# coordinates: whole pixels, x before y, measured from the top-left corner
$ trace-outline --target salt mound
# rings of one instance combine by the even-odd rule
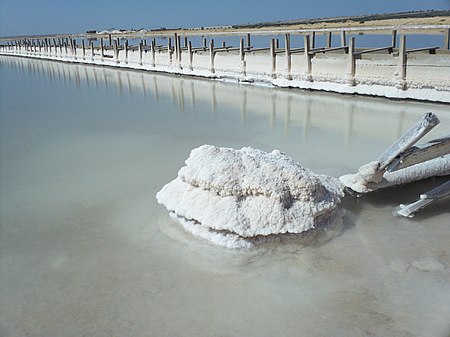
[[[290,157],[276,150],[270,153],[248,147],[240,150],[204,145],[193,150],[184,167],[180,169],[177,178],[163,187],[156,197],[159,203],[163,204],[184,227],[201,226],[206,232],[235,240],[240,237],[244,239],[288,233],[300,233],[315,227],[324,221],[336,207],[343,195],[343,187],[337,178],[323,175],[318,175],[294,162]],[[195,234],[200,231],[189,230]]]

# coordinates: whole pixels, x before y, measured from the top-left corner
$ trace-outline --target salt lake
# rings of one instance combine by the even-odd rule
[[[193,148],[206,144],[238,148],[249,146],[268,151],[278,148],[312,171],[339,177],[376,158],[426,112],[433,111],[442,121],[426,139],[450,134],[450,111],[448,105],[401,101],[274,88],[167,75],[2,56],[0,60],[0,264],[0,335],[11,336],[410,336],[448,336],[450,332],[450,253],[449,200],[443,200],[420,213],[412,220],[393,215],[398,204],[415,201],[421,193],[445,181],[448,177],[431,179],[399,188],[393,188],[360,197],[346,196],[341,205],[342,221],[308,233],[302,238],[263,245],[253,249],[233,250],[217,247],[184,231],[156,201],[155,196],[162,186],[174,178]]]

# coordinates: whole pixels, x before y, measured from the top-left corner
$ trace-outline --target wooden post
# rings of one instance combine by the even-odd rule
[[[139,64],[142,65],[143,63],[142,57],[143,55],[143,41],[140,41],[139,44],[138,48],[139,56]]]
[[[306,76],[308,81],[311,81],[312,79],[312,56],[310,53],[311,46],[310,41],[310,37],[309,35],[305,35],[304,38],[304,52],[306,63]]]
[[[182,54],[181,41],[181,36],[178,36],[177,38],[178,52],[177,50],[178,54],[177,56],[178,60],[178,65],[181,69]]]
[[[92,40],[91,43],[91,61],[94,61],[94,46]]]
[[[271,58],[272,70],[271,77],[275,79],[276,77],[276,56],[275,43],[275,39],[272,39],[270,45],[270,52]]]
[[[341,31],[341,46],[347,46],[346,36],[346,32],[345,31]]]
[[[242,65],[242,71],[241,71],[243,76],[246,76],[246,64],[244,48],[244,39],[241,39],[240,42],[240,49],[239,47],[240,54],[240,58]]]
[[[125,40],[124,45],[125,60],[125,64],[128,64],[128,40]]]
[[[240,49],[239,47],[240,59],[242,61],[244,61],[245,57],[244,48],[244,39],[241,39],[240,42]]]
[[[175,64],[178,64],[179,60],[179,42],[178,35],[176,32],[174,35],[174,48],[175,60]]]
[[[399,55],[398,74],[400,81],[400,85],[402,90],[406,90],[406,84],[407,64],[406,43],[406,36],[402,35],[400,40]]]
[[[326,32],[326,46],[327,48],[331,48],[332,46],[332,32],[328,32],[327,34]]]
[[[315,47],[315,41],[316,33],[313,31],[311,34],[310,45],[311,49],[314,49]]]
[[[203,39],[203,47],[205,51],[207,48],[207,40],[205,36]]]
[[[215,41],[211,40],[209,48],[210,56],[210,69],[211,73],[215,74],[214,63],[215,54],[214,51],[214,42]]]
[[[110,34],[108,34],[109,44],[109,46],[112,46],[112,35]]]
[[[349,41],[350,42],[348,55],[349,61],[349,68],[348,72],[349,78],[349,84],[354,87],[355,83],[356,63],[356,59],[354,54],[355,50],[355,37],[351,37]]]
[[[84,61],[85,59],[86,54],[85,47],[85,43],[83,38],[82,40],[82,57]]]
[[[277,49],[281,48],[279,46],[279,40],[277,37],[276,42],[276,49]]]
[[[189,68],[192,72],[193,68],[193,59],[192,44],[190,40],[188,43],[189,65]]]
[[[287,79],[290,80],[292,79],[291,72],[291,60],[290,41],[290,34],[285,34],[285,50],[286,56],[287,74]]]
[[[100,40],[100,45],[101,57],[101,61],[104,61],[104,42],[102,37]]]
[[[188,39],[185,35],[184,40],[184,47],[187,48],[188,46]]]
[[[169,67],[172,63],[172,50],[171,39],[169,36],[168,40],[167,51],[168,49]]]
[[[224,40],[222,43],[222,48],[225,48],[226,46],[226,44]]]
[[[449,50],[450,48],[450,29],[446,29],[444,33],[444,48],[445,50]]]
[[[151,64],[154,68],[155,66],[155,49],[156,43],[155,45],[155,40],[154,40],[150,42],[152,43],[150,45],[151,57]]]
[[[392,33],[392,42],[391,44],[392,48],[396,48],[397,42],[397,30],[393,30]]]
[[[76,39],[73,39],[74,56],[75,59],[77,59],[77,44]]]
[[[251,45],[251,37],[249,32],[247,35],[247,47],[250,47]]]
[[[119,47],[117,41],[115,40],[113,45],[114,55],[114,59],[117,65],[120,61],[119,60]]]

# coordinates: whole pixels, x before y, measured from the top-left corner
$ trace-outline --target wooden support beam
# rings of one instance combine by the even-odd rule
[[[215,57],[214,48],[214,40],[211,40],[209,47],[210,61],[210,69],[211,73],[215,74],[214,61]]]
[[[241,64],[242,64],[242,68],[241,72],[243,76],[246,76],[246,62],[245,58],[244,43],[244,39],[241,39],[240,42],[240,48],[239,48]]]
[[[142,39],[139,43],[138,47],[139,57],[139,64],[142,65],[143,63],[143,43]]]
[[[73,39],[73,54],[75,61],[77,58],[77,46],[76,39]]]
[[[128,40],[125,40],[124,45],[124,52],[125,64],[128,64]]]
[[[345,31],[341,31],[341,46],[347,46],[346,36],[346,32]]]
[[[177,56],[178,61],[178,65],[181,69],[182,54],[181,41],[181,36],[178,35],[177,40],[177,44],[178,48],[177,51],[178,55]]]
[[[326,46],[327,48],[331,48],[332,46],[332,32],[328,32],[324,34],[326,34]]]
[[[355,85],[356,64],[355,45],[355,37],[351,37],[349,41],[350,42],[349,47],[348,53],[349,65],[348,73],[349,79],[349,84],[353,86]]]
[[[151,57],[151,64],[154,68],[155,66],[155,41],[154,39],[151,43],[150,47]]]
[[[445,50],[449,50],[450,48],[450,28],[447,28],[444,33],[444,48]]]
[[[276,79],[276,49],[275,45],[276,45],[275,39],[273,39],[271,40],[270,49],[271,61],[272,69],[271,74],[272,78]]]
[[[104,53],[104,42],[102,37],[100,40],[100,49],[101,57],[101,61],[104,61],[105,54]]]
[[[193,68],[193,57],[192,44],[190,40],[188,43],[189,65],[189,68],[192,72]]]
[[[244,61],[245,57],[244,46],[244,39],[241,39],[240,42],[239,52],[240,56],[240,60],[243,61]]]
[[[287,77],[288,80],[292,80],[291,71],[291,60],[290,41],[290,34],[285,34],[285,47],[286,59]]]
[[[304,52],[306,64],[306,72],[307,80],[310,81],[312,80],[312,56],[310,53],[311,48],[310,41],[310,37],[309,35],[305,35],[304,38]]]
[[[392,33],[392,37],[391,44],[392,48],[396,48],[397,42],[397,30],[393,30]]]
[[[113,46],[114,57],[114,61],[118,64],[120,62],[119,59],[119,47],[117,42],[115,39]]]
[[[249,32],[247,35],[247,47],[250,47],[251,45],[251,36]]]
[[[82,56],[83,60],[85,60],[86,54],[85,43],[84,39],[81,40],[82,44]]]
[[[172,56],[173,50],[172,52],[171,38],[168,38],[167,46],[168,56],[168,60],[170,66],[172,63]]]
[[[399,55],[398,72],[398,76],[400,81],[400,85],[402,90],[406,90],[406,83],[407,67],[407,63],[406,42],[406,36],[402,35],[400,40]]]
[[[178,35],[176,32],[174,35],[174,48],[175,60],[175,64],[178,64],[179,60],[179,42]]]
[[[310,48],[313,49],[315,48],[316,42],[316,33],[313,31],[312,30],[310,37]]]
[[[376,53],[382,51],[388,51],[389,54],[393,52],[393,47],[391,46],[387,46],[385,47],[375,48],[367,49],[356,52],[354,53],[359,57],[363,54],[372,53]]]
[[[94,46],[92,41],[90,45],[91,51],[91,61],[94,61]]]

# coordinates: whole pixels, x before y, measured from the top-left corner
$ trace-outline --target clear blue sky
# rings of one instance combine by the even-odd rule
[[[88,30],[144,28],[175,27],[192,27],[222,25],[308,18],[379,13],[420,10],[437,10],[450,9],[450,0],[291,0],[256,0],[252,1],[238,0],[113,0],[106,1],[84,0],[0,0],[0,36],[40,34],[61,33],[79,33]]]

